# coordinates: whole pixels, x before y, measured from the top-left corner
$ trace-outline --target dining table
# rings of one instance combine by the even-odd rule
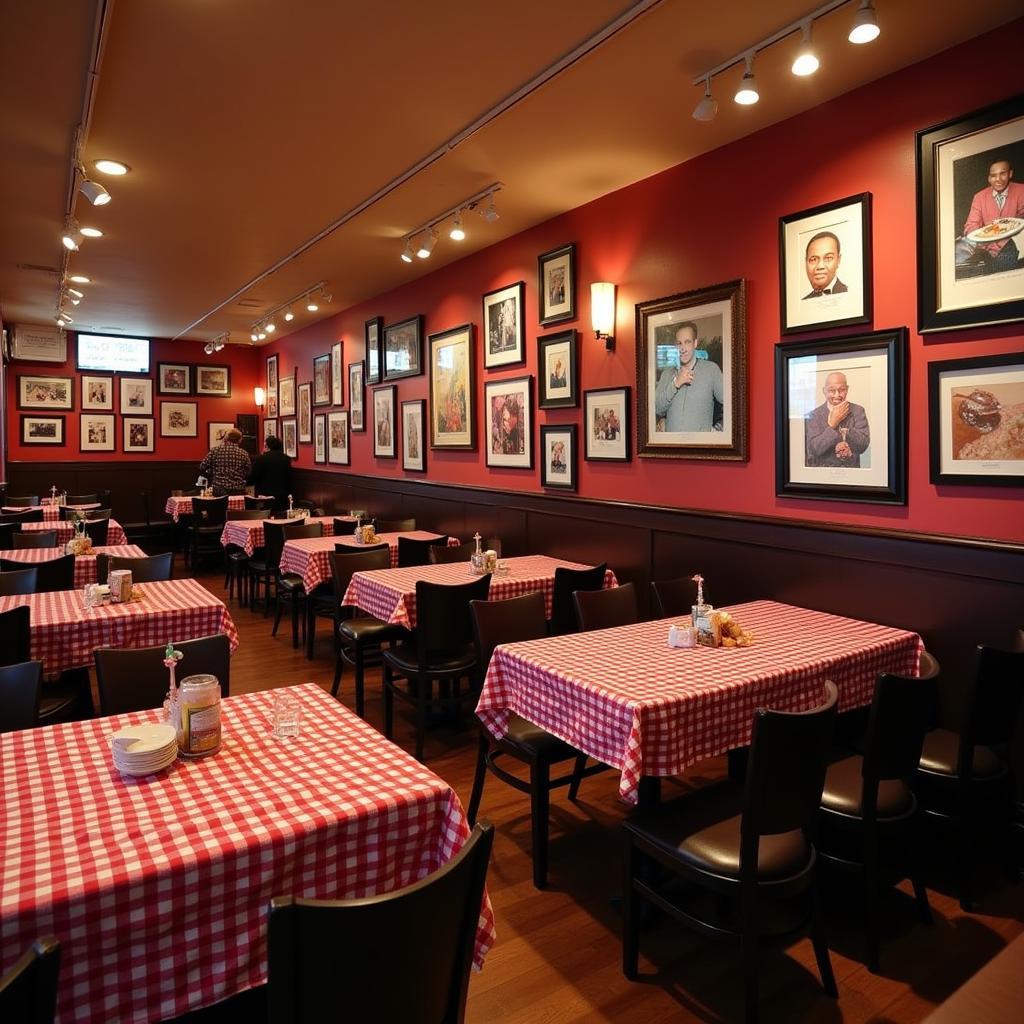
[[[188,516],[192,514],[192,496],[178,495],[170,495],[165,504],[165,514],[170,516],[177,524],[182,516]],[[230,495],[228,498],[227,507],[229,511],[241,511],[245,509],[245,495]]]
[[[222,744],[217,754],[198,760],[177,759],[169,768],[141,779],[122,775],[112,763],[111,736],[123,727],[160,721],[163,713],[155,710],[0,734],[0,830],[5,852],[0,865],[0,971],[6,970],[40,935],[54,935],[61,945],[57,1022],[164,1020],[207,1006],[267,981],[267,913],[272,897],[339,899],[371,897],[413,884],[446,864],[466,842],[471,830],[454,789],[313,683],[286,689],[300,706],[300,734],[285,740],[273,737],[274,690],[228,697],[221,702]],[[476,932],[473,963],[479,968],[495,940],[494,913],[485,893]]]
[[[36,522],[22,523],[19,528],[23,531],[29,531],[56,532],[56,538],[58,545],[64,545],[71,539],[75,531],[74,524],[68,521],[53,521],[49,522]],[[128,544],[126,533],[122,525],[114,519],[108,519],[107,524],[106,544],[112,546]]]
[[[93,547],[91,554],[75,555],[74,572],[74,587],[81,588],[88,584],[97,582],[97,555],[104,554],[111,557],[128,558],[145,558],[146,554],[138,545],[124,544]],[[52,548],[35,548],[0,551],[0,559],[22,562],[29,566],[62,557],[64,553],[62,546]]]
[[[754,711],[760,707],[798,713],[820,704],[826,679],[837,684],[840,712],[870,704],[879,672],[917,676],[923,643],[915,632],[763,599],[725,608],[754,637],[749,647],[669,647],[669,626],[690,624],[686,616],[499,646],[491,659],[475,712],[494,738],[504,737],[513,712],[619,772],[619,796],[628,803],[637,804],[641,780],[677,775],[696,762],[749,745]]]
[[[4,507],[0,510],[0,514],[8,515],[22,513],[28,511],[42,511],[43,523],[53,523],[62,521],[61,514],[61,507],[70,511],[82,513],[102,508],[100,503],[79,504],[60,506],[47,501],[45,504],[34,506]]]
[[[306,525],[321,524],[324,537],[333,536],[335,519],[355,525],[356,520],[353,516],[309,516],[298,519],[284,519],[269,517],[265,520],[227,520],[222,531],[221,544],[225,547],[232,545],[243,550],[248,557],[252,557],[256,551],[265,546],[264,523],[268,521],[276,524],[287,525],[300,522]]]

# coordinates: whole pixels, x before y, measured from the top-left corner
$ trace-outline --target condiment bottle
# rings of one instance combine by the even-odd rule
[[[178,719],[176,723],[179,754],[189,758],[200,758],[217,752],[221,744],[220,687],[217,677],[207,674],[188,676],[181,683],[178,693]]]

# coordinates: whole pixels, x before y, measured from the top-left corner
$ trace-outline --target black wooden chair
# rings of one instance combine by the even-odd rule
[[[268,615],[271,602],[272,589],[276,592],[276,582],[281,554],[286,537],[292,535],[301,524],[298,520],[286,523],[266,520],[264,524],[264,546],[262,551],[257,551],[249,560],[250,587],[249,596],[250,609],[253,610],[262,585],[264,596],[264,615]]]
[[[248,602],[246,591],[249,575],[249,558],[244,549],[234,544],[228,544],[224,546],[225,568],[225,587],[227,587],[229,599],[235,597],[237,583],[238,600],[244,605]],[[249,508],[248,504],[244,510],[228,510],[225,521],[263,521],[271,515],[270,506]],[[251,499],[246,495],[246,500],[271,501],[274,499]]]
[[[192,498],[192,524],[189,532],[188,561],[193,568],[204,556],[223,557],[223,549],[220,540],[227,517],[228,496],[224,495],[219,498]]]
[[[93,494],[67,495],[67,505],[72,506],[77,505],[96,504],[100,502],[100,497],[98,493],[91,493]]]
[[[270,511],[273,509],[275,500],[273,497],[262,497],[245,495],[244,498],[244,509],[247,511],[261,510],[262,511]]]
[[[100,519],[86,519],[83,523],[83,528],[85,533],[90,539],[94,547],[106,546],[108,542],[108,534],[109,518],[102,518]]]
[[[306,638],[305,605],[307,597],[302,577],[294,573],[282,573],[279,568],[275,578],[275,588],[276,614],[271,636],[276,636],[285,604],[289,605],[291,611],[292,639],[292,648],[299,648],[299,627],[302,622],[303,642]],[[296,525],[284,527],[284,541],[323,537],[323,523],[308,523],[303,520],[296,520]],[[267,528],[276,524],[265,524],[265,538]]]
[[[36,575],[34,594],[74,589],[75,555],[66,555],[32,564]],[[0,558],[0,573],[12,573],[24,571],[25,563]]]
[[[691,577],[686,576],[668,580],[651,582],[654,619],[689,615],[696,600],[696,585]]]
[[[144,583],[171,580],[173,573],[173,551],[146,557],[132,557],[112,556],[100,552],[96,557],[97,581],[106,584],[110,570],[128,570],[132,572],[132,583]]]
[[[354,535],[355,527],[355,523],[342,518],[333,518],[333,535],[338,537]],[[365,519],[360,522],[362,526],[372,525],[373,519]]]
[[[428,544],[428,564],[449,564],[464,563],[468,566],[471,557],[475,550],[474,542],[468,542],[455,547],[450,547],[445,544],[432,543]],[[407,538],[399,538],[400,546],[402,540]]]
[[[61,952],[57,938],[47,937],[38,940],[0,979],[0,1019],[6,1024],[48,1024],[55,1019]]]
[[[399,568],[424,566],[430,564],[430,549],[435,546],[446,546],[448,539],[447,535],[440,535],[427,539],[412,538],[400,535],[397,539],[398,563]],[[382,533],[387,531],[378,531]]]
[[[26,567],[26,563],[0,559],[0,597],[20,595],[28,595],[36,593],[37,575],[37,566]],[[7,565],[16,568],[3,568]]]
[[[13,536],[12,541],[14,550],[50,548],[57,548],[57,533],[55,529],[45,531],[20,531]]]
[[[22,512],[11,512],[0,514],[0,524],[9,523],[44,522],[44,514],[42,508],[28,508]]]
[[[377,533],[394,533],[411,532],[416,531],[417,527],[415,517],[403,519],[387,520],[377,519],[375,529]]]
[[[16,532],[20,532],[20,523],[10,523],[0,522],[0,551],[6,551],[13,550],[13,537]]]
[[[552,604],[552,614],[548,624],[548,634],[553,636],[577,632],[577,623],[573,593],[577,591],[590,591],[603,589],[607,563],[601,565],[586,569],[579,570],[557,567],[554,573]]]
[[[3,508],[16,508],[40,506],[40,499],[38,495],[22,496],[12,496],[8,495],[3,498]]]
[[[38,723],[42,678],[42,663],[38,661],[28,661],[0,667],[0,732],[4,732],[34,728]]]
[[[579,630],[583,632],[634,624],[640,620],[635,589],[631,582],[613,588],[598,590],[582,590],[574,592],[573,597]]]

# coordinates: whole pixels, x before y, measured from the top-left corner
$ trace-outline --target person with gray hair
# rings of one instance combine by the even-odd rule
[[[251,461],[249,455],[239,446],[243,436],[237,428],[233,428],[224,435],[223,442],[210,450],[200,464],[199,469],[201,475],[205,476],[217,495],[244,493],[247,479],[251,471]]]

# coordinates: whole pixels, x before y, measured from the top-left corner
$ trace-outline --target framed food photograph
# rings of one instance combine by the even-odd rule
[[[299,385],[297,390],[298,400],[298,409],[297,413],[298,425],[298,441],[304,443],[312,443],[312,393],[313,385],[307,382]]]
[[[120,379],[120,411],[122,415],[145,416],[153,415],[153,379],[146,377],[122,377]]]
[[[577,487],[577,428],[575,424],[569,425],[541,425],[540,430],[541,464],[541,482],[543,487],[548,488],[576,491]]]
[[[403,444],[402,451],[402,465],[404,470],[418,472],[426,472],[426,439],[425,435],[426,419],[426,402],[422,399],[401,402],[401,417]]]
[[[458,450],[476,450],[476,434],[473,324],[464,324],[429,336],[430,380],[429,385],[430,407],[430,447]]]
[[[275,418],[266,418],[263,422],[263,435],[264,441],[271,436],[279,436],[278,427],[278,420]]]
[[[542,254],[538,258],[538,285],[539,307],[538,319],[541,325],[546,326],[576,318],[576,244],[569,244]]]
[[[538,408],[557,408],[578,407],[580,399],[579,382],[579,347],[578,332],[573,329],[537,338],[538,352]]]
[[[865,192],[782,217],[779,221],[779,247],[781,330],[783,335],[870,323],[872,316],[871,192]]]
[[[393,380],[423,374],[423,315],[417,315],[399,323],[385,326],[383,345],[383,371],[385,380]]]
[[[65,416],[21,415],[21,444],[28,446],[63,446],[65,442]]]
[[[113,414],[81,413],[79,419],[79,446],[81,452],[112,452],[116,450],[115,431],[115,418]]]
[[[350,425],[352,432],[362,432],[366,430],[364,414],[365,392],[365,362],[361,360],[349,364],[348,372],[349,380],[349,391]]]
[[[330,405],[332,385],[331,378],[331,353],[315,357],[313,361],[313,386],[312,397],[313,405],[320,406]]]
[[[192,377],[193,367],[189,364],[165,363],[160,361],[157,365],[157,394],[163,396],[188,396],[192,394]]]
[[[327,416],[327,460],[330,464],[339,465],[349,465],[350,461],[349,430],[349,413],[345,411],[331,411]]]
[[[924,333],[1024,321],[1024,180],[1024,92],[1002,102],[916,133],[918,229],[918,284],[919,330]]]
[[[160,432],[162,437],[198,437],[198,403],[192,402],[183,402],[163,401],[160,406]]]
[[[284,453],[288,456],[293,459],[297,457],[297,423],[295,418],[289,418],[280,420],[281,438]]]
[[[930,479],[933,484],[1024,486],[1024,356],[1023,352],[932,362],[928,363],[929,405]]]
[[[109,376],[99,376],[82,374],[80,378],[80,407],[82,411],[113,411],[114,405],[113,400],[114,378]]]
[[[626,462],[631,461],[631,447],[630,412],[631,396],[629,387],[586,390],[583,395],[585,448],[584,456],[587,461]]]
[[[484,394],[485,421],[488,432],[486,466],[533,469],[532,375],[517,378],[486,382]]]
[[[327,414],[323,413],[316,413],[313,418],[314,452],[314,464],[324,464],[327,460],[326,450],[327,442],[327,429],[326,424],[327,418]]]
[[[141,454],[153,453],[155,446],[155,423],[153,417],[122,416],[122,423],[123,436],[122,441],[123,452]]]
[[[340,406],[344,404],[344,378],[343,341],[337,341],[331,347],[331,404]]]
[[[374,389],[373,395],[374,456],[380,458],[396,458],[397,454],[395,431],[396,407],[396,386],[388,386]]]
[[[18,408],[26,410],[52,410],[69,411],[74,408],[74,399],[73,378],[41,375],[26,375],[17,377],[18,393]]]
[[[231,397],[231,380],[230,367],[225,365],[196,365],[195,370],[195,395],[207,397]]]
[[[747,353],[745,281],[736,280],[636,305],[637,383],[637,452],[639,457],[747,461]]]
[[[230,430],[235,429],[235,423],[227,421],[210,421],[208,424],[208,447],[212,449],[224,443],[227,434]]]
[[[278,406],[278,414],[282,417],[296,415],[296,388],[295,375],[279,379]]]
[[[379,384],[382,378],[382,370],[381,349],[383,334],[383,318],[378,316],[365,320],[364,329],[366,376],[366,384]]]
[[[779,496],[901,505],[906,503],[907,388],[906,369],[907,329],[901,328],[861,335],[794,343],[776,346],[776,491]]]
[[[525,362],[525,335],[524,312],[525,283],[521,281],[484,294],[482,316],[484,335],[484,367],[489,370]]]
[[[278,388],[278,354],[266,357],[266,389],[268,394],[273,393],[276,395]]]

